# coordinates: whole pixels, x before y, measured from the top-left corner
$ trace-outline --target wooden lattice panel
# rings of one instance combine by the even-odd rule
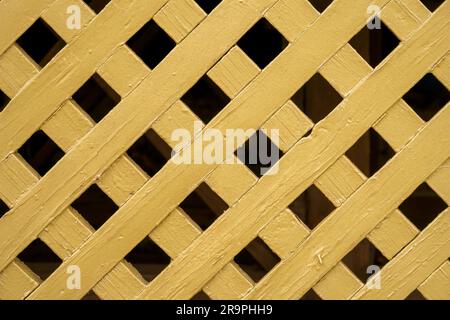
[[[450,109],[447,104],[427,122],[421,119],[402,97],[429,72],[446,88],[450,89],[450,1],[444,1],[433,13],[419,0],[335,0],[320,14],[308,0],[223,0],[207,14],[194,0],[112,0],[96,13],[82,0],[1,0],[0,5],[0,89],[7,102],[0,114],[0,197],[9,209],[0,219],[0,299],[81,299],[92,290],[100,299],[189,299],[201,291],[213,299],[299,299],[312,288],[321,299],[404,299],[417,289],[426,299],[449,299],[450,213]],[[192,130],[194,122],[204,118],[191,110],[183,97],[204,75],[225,93],[230,102],[202,128],[281,129],[278,147],[283,152],[277,174],[257,177],[243,164],[179,164],[169,161],[151,178],[126,152],[150,128],[170,148],[176,147],[170,136],[175,128]],[[367,24],[367,7],[379,5],[383,21],[401,42],[374,70],[348,42]],[[332,112],[315,124],[290,98],[317,72],[344,98]],[[370,127],[395,150],[395,157],[368,178],[345,154]],[[390,261],[381,270],[381,288],[372,289],[362,283],[342,261],[343,257],[366,238]],[[264,65],[253,60],[237,43],[262,18],[286,39],[288,46]],[[446,208],[421,231],[397,208],[424,181],[445,203]],[[183,210],[181,203],[202,184],[222,199],[227,208],[205,231]],[[42,178],[21,155],[20,149],[35,132],[44,132],[65,154]],[[314,184],[336,208],[311,231],[288,207],[300,194]],[[124,257],[147,236],[170,257],[170,264],[149,282]],[[119,209],[96,230],[71,205],[94,183]],[[254,281],[233,259],[257,237],[280,259],[260,281]],[[75,94],[94,76],[117,95],[117,103],[107,115],[91,116],[84,111]],[[159,61],[146,61],[133,50],[133,36],[150,21],[170,36],[168,54]],[[56,33],[60,40],[59,52],[35,61],[20,45],[24,34],[38,20]],[[17,257],[38,237],[63,261],[44,281]],[[67,267],[75,265],[81,269],[81,289],[67,289]],[[67,29],[67,8],[71,5],[80,7],[81,29]],[[216,200],[204,198],[212,207]]]

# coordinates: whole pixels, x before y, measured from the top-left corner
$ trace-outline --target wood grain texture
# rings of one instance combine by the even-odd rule
[[[28,6],[5,0],[0,3],[0,16],[9,22],[8,32],[0,37],[0,89],[12,99],[0,116],[0,197],[11,209],[0,221],[0,299],[81,299],[91,288],[101,299],[169,299],[190,298],[202,289],[212,299],[299,298],[311,288],[323,299],[403,299],[416,288],[428,299],[448,299],[448,209],[441,213],[422,233],[397,209],[398,205],[423,180],[449,205],[450,201],[449,110],[447,105],[427,124],[401,99],[402,95],[427,72],[431,72],[450,89],[448,1],[432,14],[419,0],[375,0],[382,9],[383,20],[402,42],[399,47],[375,70],[347,43],[366,23],[366,7],[374,1],[349,2],[337,0],[321,15],[305,0],[224,1],[209,16],[192,0],[148,1],[130,2],[114,0],[97,16],[80,0],[75,1],[82,9],[83,29],[69,31],[64,25],[66,0],[32,2]],[[176,165],[169,161],[155,177],[149,177],[125,152],[129,146],[150,127],[172,148],[171,132],[179,127],[191,130],[197,117],[179,98],[205,73],[232,101],[204,129],[251,128],[280,129],[280,148],[285,154],[280,163],[280,173],[258,179],[243,165]],[[291,44],[262,71],[235,43],[260,17],[265,17]],[[345,98],[343,102],[321,122],[314,124],[289,98],[317,71]],[[339,260],[363,238],[369,239],[390,261],[382,270],[385,287],[378,291],[370,290]],[[380,134],[398,154],[373,177],[366,177],[343,153],[370,127]],[[68,45],[42,70],[13,42],[40,16]],[[150,70],[134,52],[123,43],[151,18],[176,42],[177,46],[154,70]],[[93,73],[97,73],[121,96],[122,101],[97,125],[70,97]],[[204,232],[178,205],[203,181],[231,207]],[[37,129],[41,129],[67,154],[42,178],[15,152]],[[121,208],[96,232],[69,204],[94,182]],[[147,235],[172,258],[172,263],[150,284],[123,257]],[[287,206],[312,183],[338,208],[313,230],[309,230]],[[257,235],[282,259],[260,282],[256,283],[232,260]],[[64,261],[44,283],[15,256],[38,236]],[[66,290],[66,266],[77,264],[84,270],[81,290]],[[13,18],[20,13],[24,15],[16,23]]]
[[[148,188],[151,189],[144,188],[148,190],[153,189],[152,185],[156,185],[163,189],[167,188],[164,185],[176,177],[185,183],[188,188],[184,190],[185,186],[180,186],[179,192],[171,193],[170,196],[172,198],[179,198],[177,199],[172,199],[171,201],[175,200],[175,205],[181,201],[183,194],[187,195],[191,190],[192,186],[197,184],[190,179],[197,177],[195,175],[195,171],[198,171],[200,169],[204,170],[204,166],[199,166],[194,168],[188,172],[184,171],[183,177],[180,176],[180,172],[183,168],[179,166],[173,169],[174,165],[172,163],[168,163],[164,169],[168,169],[165,171],[170,172],[170,175],[174,178],[165,177],[162,173],[162,171],[152,179],[149,181]],[[170,206],[168,202],[169,198],[160,197],[159,200],[155,199],[156,201],[151,200],[147,198],[146,206],[151,205],[157,208],[169,209],[173,208],[173,204]],[[139,203],[139,199],[143,196],[145,196],[149,193],[141,188],[141,192],[136,193],[133,198],[136,201],[128,201],[122,208],[129,206],[135,206],[131,203]],[[264,88],[259,87],[255,87],[255,82],[247,88],[247,92],[251,93],[257,90],[261,92],[267,92],[267,90],[260,90]],[[355,25],[354,29],[357,30],[357,18],[361,19],[359,23],[363,23],[364,19],[362,13],[361,16],[355,17],[355,21],[352,21]],[[120,214],[115,214],[109,222],[113,225],[117,224],[113,222],[115,218],[118,219],[122,219]],[[276,71],[276,66],[271,69],[275,71],[269,71],[269,74],[272,72],[274,76],[283,76]],[[348,6],[344,4],[340,4],[341,8],[339,8],[341,12],[345,12],[348,8]],[[236,117],[237,123],[240,127],[243,118]],[[314,32],[320,32],[320,27],[317,27],[311,35],[314,39]],[[250,107],[250,106],[255,104],[251,102],[253,101],[246,101],[246,106]],[[123,213],[131,214],[134,210],[125,210],[124,208]],[[266,84],[262,81],[262,78],[257,82],[263,86]],[[234,105],[238,106],[242,100],[240,98],[237,102],[235,98],[236,104]],[[142,217],[146,220],[146,223],[154,223],[147,218]],[[294,48],[304,51],[303,47],[298,46]],[[136,228],[134,232],[135,237],[139,236]],[[293,52],[291,52],[288,58],[294,59],[293,55],[292,57]],[[240,109],[245,113],[245,108],[241,105]],[[95,273],[90,273],[90,275],[93,279],[95,277]],[[140,211],[143,213],[148,210],[149,211],[154,211],[148,208],[144,211]],[[284,63],[289,63],[289,59],[286,58]],[[338,47],[338,43],[334,43],[334,48]],[[118,251],[116,247],[115,253],[120,254],[119,249]],[[285,94],[283,92],[279,92],[278,94],[281,98],[281,94]],[[158,211],[161,215],[164,212],[159,209]],[[329,14],[331,15],[325,19],[331,19],[332,15],[333,14]],[[225,110],[233,109],[232,105]],[[189,179],[185,178],[186,174],[188,174],[190,178]],[[243,97],[245,95],[241,94],[237,98]],[[160,218],[156,217],[153,218],[158,219],[154,222],[157,222]],[[210,15],[205,22],[213,16]],[[326,26],[325,22],[320,26]],[[292,83],[292,89],[294,89],[294,83]],[[103,266],[107,269],[109,267],[106,265]],[[351,9],[357,11],[358,8]],[[163,203],[159,202],[161,200],[165,201]],[[136,209],[142,205],[140,203]],[[295,72],[297,75],[302,73]],[[248,126],[252,124],[250,123],[245,125]],[[72,295],[72,292],[66,293]],[[111,241],[106,241],[111,244]],[[45,285],[40,288],[45,288]],[[335,32],[331,30],[330,30],[329,32]],[[187,36],[186,40],[190,38]],[[96,241],[91,242],[94,244]],[[329,46],[329,43],[325,44]],[[265,105],[270,106],[266,103]],[[343,38],[345,35],[343,33]],[[105,272],[104,270],[100,272]],[[319,59],[316,60],[319,62]],[[214,126],[221,127],[216,125]],[[269,70],[269,68],[265,69]],[[87,280],[86,278],[85,284]],[[274,64],[270,65],[273,66]],[[284,52],[287,53],[287,51]],[[180,188],[183,187],[183,189]],[[98,238],[101,239],[101,237]],[[102,251],[105,252],[105,250]]]

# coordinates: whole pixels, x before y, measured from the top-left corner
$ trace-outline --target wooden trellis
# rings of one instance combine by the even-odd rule
[[[202,291],[213,299],[298,299],[312,288],[322,299],[404,299],[417,288],[426,299],[450,299],[450,159],[450,109],[447,103],[430,121],[424,122],[401,97],[427,73],[432,73],[446,88],[450,88],[450,1],[445,1],[433,13],[419,0],[336,0],[321,14],[306,0],[223,0],[209,15],[193,0],[112,0],[97,15],[82,0],[4,0],[0,2],[0,89],[10,100],[0,115],[0,198],[10,209],[0,218],[0,299],[82,299],[91,289],[100,299],[188,299]],[[266,128],[281,128],[279,147],[284,154],[279,162],[279,173],[258,179],[245,165],[178,165],[169,161],[151,179],[126,153],[127,149],[150,128],[172,148],[171,132],[178,128],[191,129],[198,118],[180,98],[205,74],[229,97],[231,101],[204,128]],[[401,41],[400,45],[374,70],[347,42],[366,25],[368,5],[380,6],[383,21]],[[344,99],[331,113],[315,125],[290,99],[316,72],[325,78]],[[236,43],[263,16],[290,44],[262,71]],[[395,150],[395,156],[371,177],[366,177],[344,154],[371,127]],[[177,45],[152,71],[125,43],[151,18]],[[363,284],[340,260],[366,237],[389,261],[381,270],[381,287],[375,290]],[[95,73],[122,98],[112,111],[96,124],[71,97]],[[424,181],[446,202],[446,208],[424,230],[418,230],[397,207]],[[65,46],[42,68],[15,42],[39,17],[65,41]],[[230,207],[203,232],[178,205],[203,182]],[[37,130],[41,130],[66,153],[42,178],[17,152]],[[313,183],[337,207],[312,231],[287,207]],[[94,182],[120,209],[96,231],[71,205]],[[169,265],[154,279],[148,283],[124,257],[145,237],[149,237],[172,259]],[[257,284],[232,259],[257,236],[281,259]],[[43,282],[17,256],[38,237],[63,261]],[[79,30],[66,28],[67,6],[79,5],[83,24]],[[67,267],[74,265],[81,269],[81,289],[67,288]]]

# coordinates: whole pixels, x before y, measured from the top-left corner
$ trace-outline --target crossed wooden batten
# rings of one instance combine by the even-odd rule
[[[426,73],[431,71],[446,87],[450,87],[448,50],[450,5],[447,1],[432,14],[418,0],[335,2],[321,16],[306,0],[224,1],[208,16],[191,0],[153,1],[113,1],[97,16],[81,1],[75,1],[81,7],[85,25],[81,31],[66,29],[64,11],[70,1],[3,1],[0,5],[0,15],[10,28],[0,39],[0,88],[13,99],[0,116],[0,196],[12,210],[0,220],[0,298],[81,298],[92,288],[100,298],[189,298],[202,289],[212,298],[299,298],[312,287],[323,299],[376,298],[404,298],[417,287],[427,299],[449,298],[449,214],[447,209],[421,233],[396,208],[421,182],[426,181],[448,204],[450,200],[449,173],[449,110],[447,105],[431,122],[424,123],[400,97]],[[287,154],[280,160],[280,174],[257,179],[245,166],[206,165],[176,166],[170,162],[151,180],[124,152],[150,126],[170,145],[172,129],[191,128],[197,117],[178,99],[205,73],[233,100],[207,127],[226,128],[282,128],[279,148]],[[347,42],[367,23],[366,8],[374,2],[382,8],[383,20],[403,42],[374,72]],[[41,17],[69,44],[41,71],[13,41],[29,27],[30,20],[17,18],[23,4],[34,18]],[[288,98],[316,72],[320,72],[345,99],[329,116],[316,125],[308,138],[302,138],[314,125]],[[292,44],[262,71],[234,43],[263,15]],[[381,290],[369,291],[339,260],[365,236],[391,261],[381,270],[386,283]],[[398,152],[393,160],[368,180],[343,154],[371,126]],[[177,43],[177,47],[152,71],[123,43],[152,17]],[[97,126],[70,97],[96,71],[123,99]],[[213,225],[204,232],[177,206],[203,180],[231,207]],[[14,152],[40,128],[68,154],[42,179]],[[286,207],[304,190],[313,183],[339,208],[312,232]],[[171,264],[149,285],[123,257],[147,234],[172,258]],[[231,260],[257,235],[283,260],[257,285]],[[70,205],[94,181],[121,209],[96,232]],[[42,283],[16,256],[38,236],[65,262]],[[83,269],[82,290],[66,290],[67,265],[77,264]],[[353,232],[337,234],[335,228],[352,226]],[[393,196],[387,202],[381,199],[391,187]],[[363,220],[355,219],[355,208],[365,213]],[[93,48],[92,39],[102,42]],[[422,258],[428,262],[416,268]],[[307,151],[308,157],[296,156]]]

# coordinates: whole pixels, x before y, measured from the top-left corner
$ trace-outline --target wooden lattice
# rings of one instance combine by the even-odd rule
[[[450,213],[448,207],[421,232],[396,208],[424,181],[449,205],[450,201],[450,109],[447,104],[428,122],[423,121],[401,97],[430,71],[448,89],[450,85],[450,0],[431,13],[420,0],[336,0],[321,14],[306,0],[224,0],[207,15],[194,0],[113,0],[96,15],[82,0],[1,0],[0,5],[0,90],[11,99],[0,115],[0,197],[10,209],[0,220],[0,299],[81,299],[92,289],[100,299],[189,299],[202,290],[212,299],[298,299],[312,288],[323,299],[404,299],[417,288],[426,299],[450,299]],[[152,179],[124,152],[151,127],[169,146],[174,147],[170,134],[176,127],[191,130],[198,118],[180,99],[205,73],[232,100],[204,128],[281,128],[279,147],[284,154],[279,163],[279,173],[258,178],[244,165],[178,165],[169,161]],[[372,4],[382,8],[382,20],[400,40],[399,46],[374,70],[347,42],[367,24],[367,7]],[[318,71],[344,99],[337,108],[315,125],[289,98]],[[289,44],[263,71],[235,44],[262,16],[288,40]],[[369,179],[344,154],[371,127],[397,152],[387,164]],[[365,237],[390,260],[381,270],[381,289],[368,289],[340,260]],[[122,98],[119,104],[97,124],[70,97],[96,72]],[[176,43],[175,47],[152,71],[125,43],[152,18]],[[15,42],[39,17],[64,40],[66,46],[41,69]],[[205,183],[230,207],[204,232],[178,205],[201,183]],[[38,129],[44,131],[66,154],[45,176],[40,177],[19,154],[18,150]],[[121,208],[96,231],[70,205],[94,182]],[[171,257],[171,263],[149,284],[124,257],[147,235]],[[288,206],[313,183],[337,208],[312,231],[297,218]],[[256,284],[232,259],[257,236],[282,260]],[[17,256],[38,237],[64,262],[43,282]],[[66,7],[75,4],[81,8],[82,28],[73,30],[66,28]],[[82,273],[81,289],[69,290],[66,285],[67,266],[78,265]]]

